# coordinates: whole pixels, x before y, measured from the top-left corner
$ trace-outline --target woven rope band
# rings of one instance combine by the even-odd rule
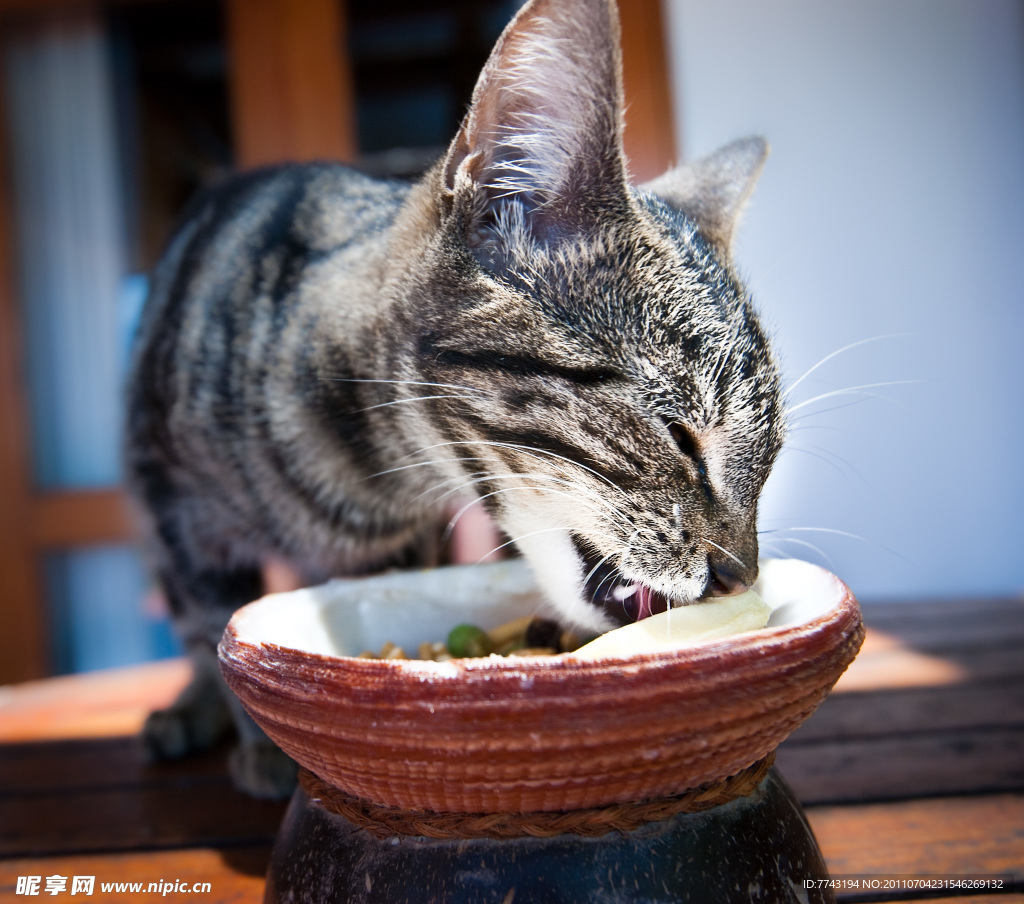
[[[553,812],[464,814],[406,810],[378,805],[350,796],[328,785],[307,770],[300,770],[300,781],[307,795],[326,809],[381,839],[400,835],[447,839],[546,837],[567,834],[595,837],[614,831],[629,832],[649,823],[661,821],[680,814],[705,811],[753,793],[766,776],[775,758],[774,752],[732,776],[673,796],[596,808]]]

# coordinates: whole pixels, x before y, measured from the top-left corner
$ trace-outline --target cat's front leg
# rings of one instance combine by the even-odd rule
[[[224,691],[233,722],[238,734],[238,743],[229,755],[228,764],[230,775],[236,788],[254,797],[266,799],[283,799],[289,796],[295,788],[298,780],[298,765],[274,744],[244,709],[240,700],[225,687]]]
[[[297,783],[297,765],[274,745],[243,708],[224,681],[219,666],[216,646],[233,611],[263,594],[264,578],[258,566],[229,566],[212,554],[214,546],[197,542],[182,543],[184,519],[175,519],[176,531],[167,529],[172,515],[164,513],[164,529],[155,539],[160,560],[166,564],[159,569],[160,581],[167,596],[178,633],[185,640],[194,672],[191,682],[168,708],[150,714],[142,730],[142,744],[153,759],[175,759],[207,750],[234,729],[239,742],[228,758],[232,780],[239,790],[258,798],[279,799],[289,796]],[[199,556],[198,550],[206,550],[207,556]]]
[[[215,649],[206,644],[197,643],[190,652],[193,669],[192,680],[170,707],[150,713],[142,728],[142,742],[151,759],[176,759],[206,750],[235,730],[239,741],[229,755],[229,772],[236,788],[254,797],[269,799],[281,799],[291,794],[297,782],[297,765],[271,742],[226,686],[221,675]]]
[[[220,676],[216,653],[207,643],[199,641],[193,644],[189,652],[193,673],[191,681],[169,707],[150,713],[143,726],[141,736],[145,750],[151,759],[175,759],[208,749],[228,734],[231,728],[232,718],[226,698],[219,687],[223,682]]]

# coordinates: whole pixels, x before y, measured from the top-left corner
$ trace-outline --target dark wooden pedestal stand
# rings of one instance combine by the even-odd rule
[[[769,761],[762,761],[738,776],[748,782],[741,796],[719,804],[702,789],[681,813],[653,820],[648,804],[566,814],[528,814],[523,816],[408,813],[370,806],[340,794],[307,772],[291,803],[272,853],[264,904],[354,902],[361,904],[513,904],[599,904],[605,902],[705,902],[709,904],[811,902],[833,902],[832,892],[815,886],[829,875],[811,829],[794,794]]]

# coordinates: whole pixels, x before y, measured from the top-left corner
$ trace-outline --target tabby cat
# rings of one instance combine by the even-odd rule
[[[784,437],[778,369],[747,292],[730,265],[732,230],[767,156],[763,140],[745,139],[641,187],[630,186],[621,140],[623,110],[617,16],[612,0],[531,0],[504,31],[478,81],[470,108],[446,156],[416,185],[373,180],[335,164],[288,166],[245,174],[196,202],[155,272],[137,347],[129,402],[127,460],[132,489],[149,517],[155,566],[197,670],[193,683],[170,709],[150,716],[144,738],[157,755],[173,756],[208,745],[226,725],[214,650],[232,610],[262,594],[261,567],[268,557],[286,561],[309,580],[424,562],[452,498],[479,498],[532,566],[561,621],[599,631],[705,596],[735,593],[757,577],[757,499]],[[225,692],[242,735],[231,765],[237,784],[257,795],[283,794],[293,780],[292,768]]]

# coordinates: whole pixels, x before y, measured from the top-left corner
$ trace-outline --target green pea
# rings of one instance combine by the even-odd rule
[[[453,628],[447,637],[447,645],[450,655],[456,658],[488,656],[492,651],[492,646],[489,638],[485,631],[475,625],[461,624]]]

